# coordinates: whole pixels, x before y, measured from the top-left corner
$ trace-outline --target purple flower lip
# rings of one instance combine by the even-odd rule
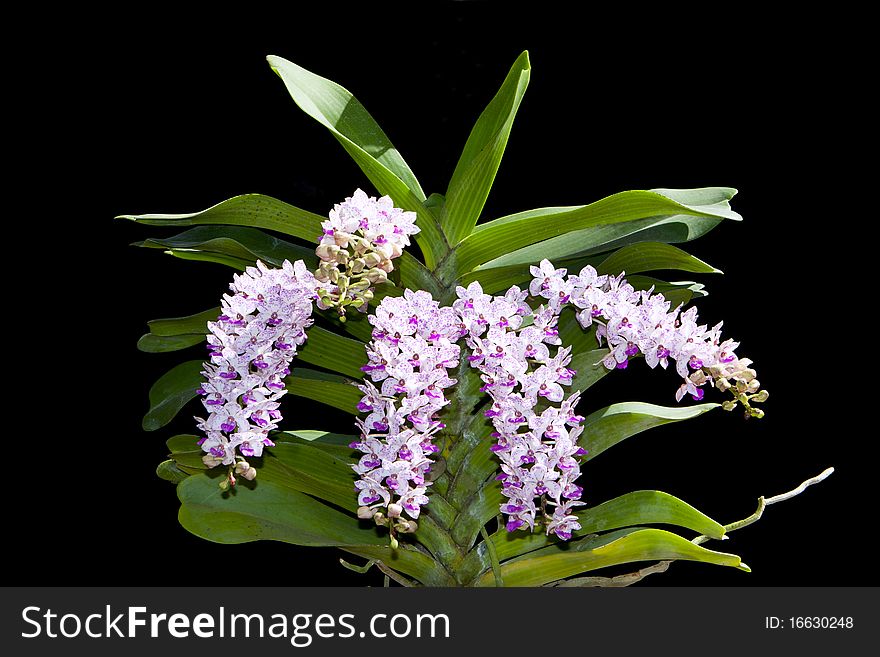
[[[264,361],[260,359],[254,359],[256,360],[252,361],[252,365],[258,369],[264,369],[269,367],[269,364]]]
[[[266,437],[262,439],[263,444],[268,447],[273,447],[276,445],[275,444],[270,438]]]
[[[692,369],[697,370],[703,368],[703,361],[695,356],[692,355],[689,360],[689,365]]]
[[[496,417],[500,415],[500,412],[492,409],[489,409],[484,412],[485,417]]]
[[[348,446],[352,449],[362,449],[363,443],[356,441],[352,441]]]
[[[276,390],[281,390],[285,388],[285,384],[278,382],[271,381],[266,384],[268,388]]]
[[[201,446],[202,445],[206,442],[207,438],[206,437],[202,437],[197,441],[197,445]]]
[[[368,458],[363,461],[362,464],[364,467],[371,468],[375,468],[381,466],[381,461],[377,458]]]
[[[250,417],[250,420],[256,423],[259,427],[264,427],[268,425],[268,421],[255,414]]]
[[[365,402],[361,401],[357,404],[357,408],[361,413],[369,412],[373,410],[373,406]]]
[[[275,343],[276,348],[277,348],[281,350],[287,350],[291,349],[292,344],[281,342],[280,340]]]
[[[479,361],[483,359],[483,355],[469,355],[467,358],[469,362],[475,362]]]
[[[233,432],[236,428],[237,424],[233,421],[234,422],[224,422],[221,426],[221,430],[227,433]]]
[[[387,243],[388,239],[383,236],[385,235],[380,235],[373,241],[377,244],[383,244]]]
[[[551,337],[557,337],[559,334],[557,329],[552,327],[549,327],[544,330],[545,335]]]
[[[726,364],[732,362],[736,360],[736,356],[732,355],[722,358],[721,362]]]
[[[665,359],[669,357],[670,353],[669,349],[661,346],[657,350],[656,355],[658,359]]]
[[[626,369],[628,366],[628,360],[624,360],[616,365],[616,369]]]
[[[439,340],[441,336],[437,333],[436,332],[432,332],[428,337],[427,339],[433,341]]]
[[[389,425],[380,421],[373,421],[373,427],[376,431],[381,432],[385,432],[389,430]]]
[[[699,401],[703,399],[704,395],[704,390],[701,388],[697,388],[695,393],[691,395],[694,400]]]
[[[554,532],[558,537],[564,540],[570,540],[572,536],[572,532],[557,527]]]
[[[411,325],[418,325],[418,317],[416,316],[411,316],[407,322]]]
[[[229,379],[233,379],[237,377],[237,373],[233,371],[234,372],[221,372],[219,375],[221,378],[229,380]]]
[[[519,513],[526,509],[524,505],[508,504],[505,507],[504,512],[508,514],[514,514]]]
[[[366,496],[362,498],[362,502],[364,505],[368,505],[378,501],[381,499],[379,495],[374,495],[372,496]]]
[[[199,395],[206,395],[207,393],[207,391],[202,387],[200,387],[196,389],[196,393]]]
[[[630,342],[625,350],[625,354],[628,356],[633,356],[637,355],[639,351],[638,346]]]
[[[490,451],[496,453],[501,451],[505,451],[509,449],[508,445],[495,444],[495,445],[490,446]]]
[[[221,449],[217,447],[213,447],[209,450],[211,454],[216,457],[220,457],[224,456],[224,451]]]
[[[512,532],[518,529],[526,523],[520,519],[513,519],[508,521],[506,525],[506,529],[508,532]]]
[[[209,405],[223,405],[224,401],[221,399],[209,399],[204,401],[206,402],[205,403]]]
[[[576,451],[574,455],[577,456],[581,456],[589,454],[589,451],[582,447],[579,447],[577,451]]]

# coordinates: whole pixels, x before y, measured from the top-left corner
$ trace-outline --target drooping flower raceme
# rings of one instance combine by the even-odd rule
[[[393,268],[392,259],[399,257],[410,242],[409,237],[419,232],[419,228],[415,225],[416,213],[395,208],[390,197],[369,197],[359,188],[353,195],[330,211],[328,220],[322,223],[323,232],[316,252],[321,261],[316,277],[318,281],[325,284],[319,287],[318,305],[321,310],[335,308],[343,322],[347,306],[352,306],[365,313],[368,303],[373,297],[372,286],[384,282]]]
[[[367,348],[369,363],[362,368],[371,380],[359,387],[364,394],[357,408],[367,415],[357,421],[362,436],[350,446],[365,454],[353,468],[360,478],[356,483],[360,508],[359,515],[403,532],[415,531],[416,523],[404,518],[403,514],[414,520],[419,517],[421,506],[427,503],[428,476],[433,454],[439,450],[433,442],[434,435],[445,426],[438,418],[438,413],[449,402],[444,391],[457,382],[448,375],[448,370],[458,366],[460,347],[454,343],[461,335],[460,323],[452,308],[440,306],[427,292],[406,290],[403,297],[386,297],[369,319],[373,326],[372,339]]]
[[[199,428],[205,435],[199,442],[206,453],[202,460],[210,467],[223,464],[231,467],[228,482],[234,484],[233,470],[251,480],[257,473],[245,459],[260,456],[264,447],[274,445],[269,435],[281,418],[278,401],[286,392],[283,378],[290,374],[289,364],[306,337],[305,329],[313,323],[311,317],[316,285],[314,277],[301,260],[292,264],[285,260],[281,268],[269,268],[259,261],[243,273],[235,275],[231,286],[232,294],[224,295],[220,315],[216,321],[208,323],[210,359],[203,372],[206,379],[199,390],[208,415],[206,419],[196,418]]]
[[[710,381],[722,391],[731,390],[735,398],[722,405],[731,411],[739,403],[743,404],[747,416],[762,417],[764,412],[751,404],[764,401],[768,396],[767,391],[759,391],[760,386],[750,360],[736,357],[737,341],[721,339],[721,322],[711,328],[698,324],[696,307],[683,312],[680,307],[670,310],[671,304],[662,294],[636,290],[623,279],[623,272],[618,276],[599,275],[593,267],[587,265],[576,275],[566,276],[566,269],[555,269],[548,260],[543,260],[538,267],[530,267],[534,278],[530,286],[531,293],[547,299],[550,307],[558,311],[570,303],[577,308],[577,320],[585,329],[596,324],[596,336],[600,343],[604,340],[610,349],[602,364],[608,368],[626,369],[630,358],[641,354],[652,369],[659,365],[665,369],[673,360],[677,373],[684,379],[675,395],[679,401],[688,393],[696,400],[703,399],[703,386]]]
[[[468,288],[457,288],[458,299],[453,305],[467,331],[466,342],[470,350],[469,363],[480,370],[484,386],[480,389],[490,394],[493,404],[484,414],[492,420],[496,442],[491,448],[501,460],[502,491],[507,500],[499,508],[507,517],[508,532],[524,527],[534,530],[537,514],[541,514],[546,525],[546,532],[567,540],[580,526],[572,510],[581,503],[582,488],[575,483],[580,474],[578,458],[587,452],[577,444],[583,418],[575,414],[578,392],[566,398],[562,385],[570,385],[576,372],[568,367],[571,359],[569,347],[559,347],[553,356],[548,345],[561,346],[557,328],[558,309],[548,305],[534,311],[524,302],[528,294],[513,286],[503,297],[484,294],[479,283],[474,281]],[[523,328],[525,317],[533,321]]]

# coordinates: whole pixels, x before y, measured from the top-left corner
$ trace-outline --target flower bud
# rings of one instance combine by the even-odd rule
[[[316,255],[323,261],[331,261],[335,259],[336,255],[339,251],[339,247],[333,244],[321,244],[316,249]]]
[[[354,258],[351,263],[351,269],[352,273],[359,273],[364,270],[365,266],[366,266],[366,262],[364,258]]]
[[[373,519],[376,524],[380,526],[383,526],[387,524],[387,519],[384,513],[378,511],[373,515]]]
[[[253,481],[257,475],[257,470],[253,467],[249,467],[246,471],[241,474],[245,479],[249,481]]]
[[[344,232],[340,230],[335,230],[333,235],[335,243],[339,247],[346,248],[349,244],[353,237],[351,234]]]
[[[753,379],[747,383],[747,392],[754,393],[758,391],[760,387],[760,383],[757,379]]]
[[[395,529],[401,533],[415,533],[419,527],[415,521],[407,520],[402,520],[395,525]]]
[[[361,296],[364,300],[368,302],[374,298],[374,294],[372,290],[368,289],[361,294]]]
[[[770,395],[766,390],[762,390],[752,397],[752,401],[759,403],[766,401]]]
[[[738,403],[734,400],[729,400],[722,403],[722,409],[726,411],[731,411],[735,409]]]
[[[387,276],[386,272],[377,268],[373,268],[368,271],[366,275],[366,279],[375,284],[379,284],[387,282]]]
[[[364,255],[363,260],[367,268],[372,268],[377,266],[382,260],[381,256],[374,252],[369,252]]]
[[[230,485],[228,478],[223,478],[218,484],[218,488],[219,486],[220,490],[225,492],[229,489]]]
[[[334,284],[338,284],[341,278],[339,271],[335,268],[329,270],[329,274],[330,282]]]
[[[400,517],[401,513],[402,513],[403,509],[401,505],[396,503],[392,503],[388,505],[388,516],[392,518],[396,518]]]
[[[372,508],[366,506],[362,506],[357,509],[357,517],[363,520],[368,520],[373,519],[375,512]]]
[[[722,377],[715,381],[715,385],[718,389],[722,391],[726,391],[730,389],[731,385],[728,379]]]
[[[245,460],[241,460],[236,463],[235,468],[235,474],[242,474],[246,472],[250,467],[249,463]]]
[[[348,263],[349,255],[347,251],[343,250],[336,254],[336,262],[344,267]]]
[[[203,463],[209,468],[216,467],[222,463],[222,459],[209,453],[203,456],[202,459]]]

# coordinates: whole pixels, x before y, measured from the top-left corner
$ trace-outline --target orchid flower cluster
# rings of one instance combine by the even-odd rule
[[[315,276],[318,282],[326,284],[318,288],[318,307],[322,310],[335,308],[341,321],[345,321],[346,307],[351,306],[365,313],[373,294],[373,285],[384,283],[393,268],[391,260],[401,255],[404,247],[410,244],[409,236],[418,233],[420,229],[415,225],[416,213],[395,208],[390,197],[386,196],[376,199],[359,189],[342,203],[335,205],[329,214],[329,220],[322,222],[323,232],[316,252],[321,261]]]
[[[235,277],[230,287],[233,294],[224,295],[220,315],[215,322],[209,322],[208,348],[211,356],[202,373],[207,379],[198,390],[208,414],[206,419],[196,418],[198,427],[206,435],[198,441],[205,453],[203,461],[210,468],[221,464],[229,466],[228,476],[221,484],[222,488],[235,484],[234,473],[252,481],[257,471],[248,464],[247,457],[260,457],[264,447],[274,445],[269,435],[280,419],[279,400],[286,392],[283,378],[290,374],[290,362],[306,338],[305,329],[312,324],[312,306],[317,282],[300,259],[293,264],[285,260],[281,268],[269,268],[261,262]]]
[[[446,426],[438,418],[441,409],[449,403],[443,391],[456,383],[447,371],[458,366],[461,348],[454,343],[462,336],[457,316],[452,308],[442,307],[425,291],[412,291],[407,289],[402,297],[385,297],[369,320],[373,326],[372,341],[367,345],[368,364],[361,368],[371,380],[359,386],[364,395],[358,405],[358,410],[369,415],[357,421],[362,437],[350,445],[365,454],[353,468],[360,478],[355,484],[358,492],[359,516],[389,527],[393,535],[395,530],[404,533],[415,531],[422,504],[429,502],[426,493],[432,455],[440,450],[433,442],[434,435]],[[413,520],[404,519],[404,512]],[[380,390],[372,383],[380,383]]]
[[[641,354],[650,368],[668,367],[670,360],[674,361],[676,371],[684,379],[675,394],[678,402],[688,393],[698,402],[704,395],[703,385],[711,381],[719,390],[732,392],[734,398],[722,404],[725,410],[732,410],[741,402],[747,417],[763,417],[763,411],[751,405],[768,399],[768,391],[762,391],[750,359],[737,357],[735,353],[739,343],[721,338],[721,322],[711,328],[698,324],[696,307],[681,313],[681,305],[670,311],[670,302],[652,289],[638,292],[620,276],[601,275],[591,266],[584,267],[578,275],[566,276],[567,270],[557,269],[545,258],[538,267],[530,267],[534,278],[530,286],[531,295],[545,297],[554,309],[570,304],[577,308],[577,320],[585,330],[595,323],[597,341],[607,343],[609,352],[602,362],[609,369],[626,369],[630,358]]]
[[[454,307],[468,331],[466,338],[471,366],[479,369],[484,384],[481,389],[489,394],[493,403],[484,414],[492,420],[496,442],[490,449],[501,459],[502,494],[508,499],[499,508],[507,517],[506,530],[513,531],[525,526],[533,531],[539,510],[547,532],[566,540],[581,527],[572,511],[584,503],[579,500],[584,489],[575,483],[580,475],[578,458],[587,453],[577,442],[584,418],[574,412],[580,395],[576,393],[566,399],[562,385],[570,385],[576,372],[568,367],[571,360],[571,347],[560,347],[552,357],[548,345],[561,346],[557,325],[560,306],[549,304],[534,311],[524,302],[529,294],[514,286],[503,296],[485,295],[479,282],[472,282],[467,289],[459,286]],[[533,321],[524,327],[524,316]],[[538,405],[546,406],[538,413]]]
[[[650,368],[668,367],[671,360],[683,380],[675,396],[680,401],[687,394],[700,401],[706,382],[735,396],[723,406],[730,411],[740,402],[749,416],[761,417],[764,413],[751,405],[766,399],[749,360],[736,357],[737,342],[721,339],[721,323],[711,328],[698,324],[695,308],[683,312],[654,290],[638,291],[620,276],[600,275],[589,265],[574,276],[544,260],[531,270],[532,280],[527,291],[514,286],[500,296],[485,294],[478,280],[456,290],[458,299],[444,308],[427,292],[406,289],[401,297],[385,297],[368,320],[373,327],[358,410],[366,416],[355,420],[361,436],[349,446],[364,455],[352,467],[357,476],[358,516],[389,528],[393,545],[396,533],[413,533],[428,496],[436,437],[445,427],[441,418],[449,389],[457,383],[448,370],[458,367],[464,337],[469,365],[478,370],[492,405],[484,412],[494,426],[492,451],[499,457],[506,530],[545,528],[546,533],[567,541],[581,526],[574,511],[581,504],[580,461],[588,452],[578,444],[584,418],[576,413],[580,391],[565,395],[577,372],[570,368],[572,348],[562,345],[557,326],[561,311],[572,305],[584,330],[596,325],[596,338],[610,349],[601,363],[608,369],[626,369],[631,358],[642,355]],[[322,263],[313,275],[300,260],[272,270],[261,262],[235,277],[217,320],[208,323],[210,356],[200,390],[208,419],[195,418],[205,435],[200,441],[206,466],[226,465],[229,471],[220,488],[235,484],[235,473],[252,480],[257,474],[246,458],[260,456],[280,418],[279,403],[296,349],[305,342],[313,307],[334,308],[343,322],[348,305],[365,313],[375,284],[385,282],[395,259],[417,231],[414,213],[395,208],[389,197],[373,198],[358,190],[330,212],[316,251]],[[528,297],[543,300],[535,310],[527,302]]]

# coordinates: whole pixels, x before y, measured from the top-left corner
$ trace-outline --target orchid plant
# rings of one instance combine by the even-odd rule
[[[587,205],[535,209],[484,222],[482,212],[531,73],[528,54],[522,53],[473,128],[445,194],[425,195],[413,172],[366,110],[346,89],[279,57],[268,59],[301,109],[331,131],[381,194],[376,198],[359,189],[322,216],[257,193],[237,196],[196,214],[123,216],[129,220],[159,226],[196,226],[170,238],[139,242],[181,258],[222,263],[239,271],[219,307],[182,318],[154,320],[138,346],[149,353],[181,350],[206,342],[209,357],[182,362],[153,385],[144,429],[159,430],[196,397],[204,410],[194,422],[199,433],[174,436],[168,442],[170,458],[158,466],[158,475],[178,485],[181,525],[200,537],[225,544],[271,539],[306,546],[333,546],[368,560],[364,566],[341,562],[361,572],[374,566],[400,585],[446,586],[620,585],[654,571],[647,569],[622,580],[580,575],[606,567],[640,561],[694,560],[748,570],[738,556],[700,547],[740,525],[723,526],[671,494],[639,490],[602,503],[586,499],[581,468],[622,440],[658,425],[689,420],[720,407],[760,419],[766,396],[748,359],[737,356],[737,343],[721,336],[721,325],[699,324],[696,308],[683,308],[704,291],[697,282],[665,282],[643,274],[658,269],[710,274],[716,269],[673,245],[699,238],[725,220],[740,220],[728,203],[736,191],[728,188],[629,190]],[[589,409],[589,389],[607,375],[642,360],[651,369],[675,369],[679,384],[669,407],[630,401]],[[281,398],[289,393],[352,415],[353,436],[283,425]],[[654,524],[698,532],[693,540]]]

